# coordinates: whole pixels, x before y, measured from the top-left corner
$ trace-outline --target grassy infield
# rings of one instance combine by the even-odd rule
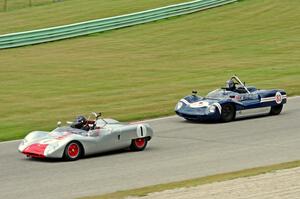
[[[27,8],[31,6],[39,6],[53,3],[53,0],[0,0],[0,12],[4,12],[14,11],[20,9]],[[5,5],[5,1],[6,3],[6,8]]]
[[[135,12],[158,7],[188,1],[186,0],[163,0],[165,1],[157,0],[105,0],[64,0],[59,2],[53,3],[53,0],[32,0],[34,7],[28,7],[28,0],[7,0],[9,9],[6,13],[2,11],[2,0],[0,0],[0,22],[0,34],[43,28],[53,26],[62,25],[94,19],[107,17]]]
[[[199,89],[201,94],[221,85],[231,74],[238,74],[245,80],[260,87],[269,88],[285,88],[289,95],[300,94],[300,69],[298,65],[300,58],[299,42],[300,26],[300,2],[291,0],[287,1],[275,0],[249,0],[216,9],[144,25],[93,35],[86,37],[34,46],[0,51],[0,108],[2,116],[0,120],[0,141],[19,138],[29,131],[35,129],[51,129],[57,120],[68,120],[76,114],[89,112],[93,110],[103,111],[104,115],[122,120],[132,120],[171,114],[177,100],[194,88]],[[0,33],[4,33],[44,27],[45,23],[50,26],[127,13],[181,1],[141,1],[127,0],[126,6],[119,6],[121,1],[103,1],[93,0],[89,1],[74,0],[61,3],[22,9],[0,14]],[[185,186],[193,186],[216,181],[232,179],[238,177],[254,175],[279,169],[294,167],[300,165],[298,161],[283,164],[202,178],[164,185],[160,185],[102,196],[98,198],[121,198],[127,195],[144,195],[150,192]]]
[[[287,3],[280,0],[249,0],[199,13],[132,27],[79,38],[50,43],[46,44],[0,51],[0,108],[1,112],[0,125],[0,140],[9,140],[23,137],[28,131],[36,129],[48,130],[54,127],[58,119],[63,121],[72,119],[75,115],[88,113],[92,111],[102,111],[106,117],[111,117],[121,120],[134,120],[173,114],[173,108],[178,99],[187,94],[194,88],[199,90],[202,95],[212,89],[224,84],[225,80],[232,74],[237,74],[245,81],[262,88],[283,88],[287,90],[289,95],[299,94],[300,82],[300,69],[298,65],[300,60],[299,39],[300,2],[291,0]],[[35,27],[35,22],[27,21],[29,27]],[[3,30],[3,21],[1,16],[0,26]]]

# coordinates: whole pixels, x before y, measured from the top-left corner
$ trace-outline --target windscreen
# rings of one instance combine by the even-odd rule
[[[206,97],[207,98],[216,99],[220,99],[229,98],[230,95],[235,95],[235,93],[231,91],[227,91],[224,89],[217,89],[209,93],[208,94]]]
[[[81,134],[86,134],[87,132],[83,130],[70,127],[66,126],[67,127],[59,127],[50,132],[51,135],[56,136],[63,136],[67,135],[71,133],[74,134],[78,134],[83,135]]]

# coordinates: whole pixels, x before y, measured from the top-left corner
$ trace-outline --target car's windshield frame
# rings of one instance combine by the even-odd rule
[[[225,89],[220,88],[215,90],[207,94],[205,98],[208,99],[223,99],[230,98],[230,96],[233,96],[237,94],[237,93],[232,91],[228,91]]]
[[[88,132],[82,129],[72,128],[74,127],[68,126],[61,126],[63,127],[58,127],[51,131],[50,134],[56,136],[64,136],[70,134],[76,134],[83,135],[87,133]]]

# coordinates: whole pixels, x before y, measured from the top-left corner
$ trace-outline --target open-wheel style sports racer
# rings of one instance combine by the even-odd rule
[[[185,97],[179,101],[175,107],[176,114],[188,120],[196,121],[199,120],[214,120],[228,122],[238,118],[262,114],[277,115],[281,113],[283,106],[287,101],[286,91],[277,89],[267,90],[261,90],[251,86],[247,86],[236,76],[232,76],[226,83],[226,87],[214,90],[205,97],[198,96],[196,91],[193,91],[193,94]]]
[[[61,122],[58,122],[57,127],[52,132],[34,131],[28,134],[21,142],[18,148],[19,151],[29,157],[38,158],[63,158],[67,160],[76,160],[84,156],[99,153],[115,150],[126,148],[129,148],[134,151],[143,151],[147,145],[147,142],[153,137],[153,129],[146,123],[136,123],[128,124],[119,122],[113,119],[108,119],[100,118],[101,114],[93,113],[95,120],[86,119],[84,116],[77,117],[74,122],[67,122],[67,126],[61,126]]]

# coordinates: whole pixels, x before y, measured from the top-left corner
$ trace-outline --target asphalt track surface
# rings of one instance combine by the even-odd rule
[[[0,198],[20,198],[24,199],[41,198],[72,198],[90,195],[100,194],[150,185],[175,181],[255,167],[296,160],[300,160],[300,97],[289,98],[281,116],[259,117],[240,120],[229,123],[189,123],[178,117],[174,116],[149,121],[155,131],[155,136],[144,152],[134,152],[122,151],[85,158],[74,162],[50,161],[40,161],[27,158],[17,152],[18,141],[0,143]]]

